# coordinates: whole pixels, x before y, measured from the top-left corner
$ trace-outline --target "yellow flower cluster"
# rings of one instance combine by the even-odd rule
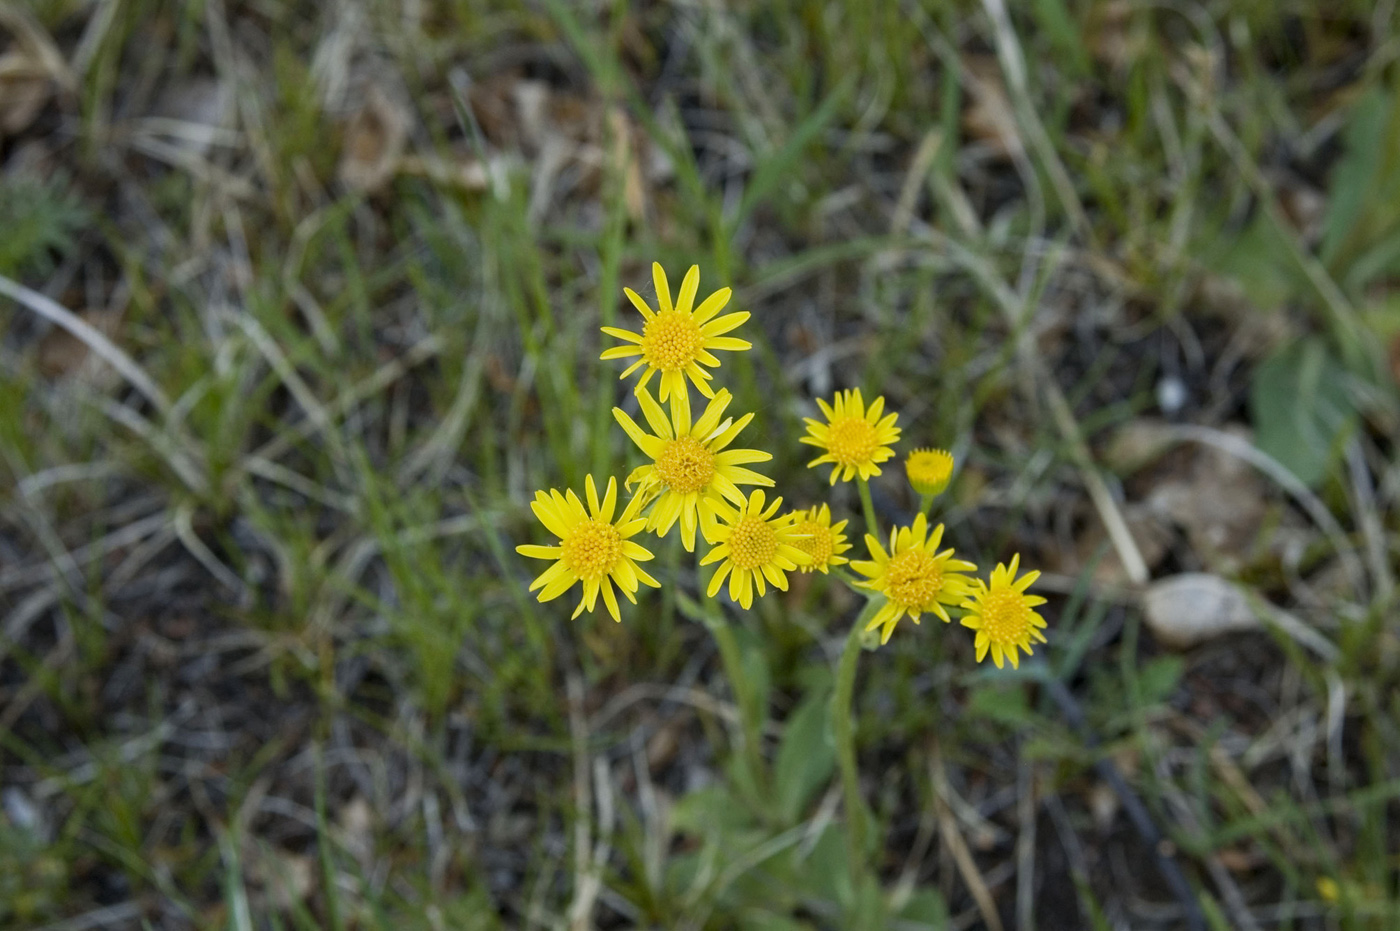
[[[697,534],[710,546],[699,565],[718,564],[705,589],[714,598],[727,585],[729,598],[747,610],[770,586],[786,591],[789,572],[828,572],[847,563],[846,519],[833,524],[829,505],[781,513],[782,498],[764,494],[775,482],[747,466],[772,460],[770,452],[732,446],[754,415],[728,416],[733,395],[710,384],[719,361],[713,351],[747,351],[752,343],[726,335],[750,319],[748,311],[721,315],[733,293],[725,287],[697,303],[699,267],[690,267],[673,302],[665,270],[653,263],[656,309],[629,288],[624,293],[643,318],[641,333],[605,326],[603,332],[624,342],[601,353],[602,360],[637,357],[621,377],[643,370],[634,392],[647,430],[618,406],[613,417],[648,461],[631,472],[623,483],[633,496],[615,521],[617,480],[611,477],[600,503],[592,476],[586,477],[587,510],[573,491],[537,492],[532,508],[558,545],[516,547],[522,555],[555,561],[530,587],[546,602],[582,582],[583,596],[573,615],[594,609],[599,593],[612,618],[621,620],[613,584],[633,603],[640,584],[659,586],[637,563],[652,559],[652,553],[630,539],[644,529],[662,538],[678,525],[684,549],[694,552]],[[976,631],[977,658],[1019,664],[1018,649],[1030,654],[1032,641],[1044,642],[1044,620],[1033,609],[1045,600],[1025,593],[1038,572],[1015,578],[1020,556],[996,568],[989,583],[970,575],[977,567],[941,547],[944,525],[931,526],[921,512],[910,525],[893,529],[886,549],[871,526],[864,537],[869,558],[848,563],[863,579],[841,578],[884,599],[866,629],[881,628],[881,643],[887,642],[902,617],[918,622],[927,611],[950,623],[949,606],[966,611],[962,624]],[[830,482],[859,480],[862,489],[890,458],[901,435],[897,412],[886,413],[883,396],[867,405],[858,387],[817,403],[826,422],[808,418],[802,442],[822,451],[808,466],[831,464]],[[928,502],[949,486],[955,459],[944,450],[918,449],[904,464],[911,487]],[[692,415],[690,384],[708,400],[698,418]],[[659,392],[654,398],[647,386],[658,375]]]

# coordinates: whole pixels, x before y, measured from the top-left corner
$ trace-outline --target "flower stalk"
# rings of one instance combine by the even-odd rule
[[[848,632],[838,666],[834,693],[832,699],[832,725],[843,795],[849,860],[853,882],[858,879],[865,861],[865,806],[861,795],[854,737],[853,698],[859,657],[862,652],[865,626],[878,608],[879,598],[871,598]]]
[[[878,537],[880,533],[868,481],[863,477],[857,482],[862,505],[864,518],[866,525],[866,533]]]
[[[751,680],[744,669],[743,658],[734,630],[724,615],[722,608],[708,599],[702,599],[702,618],[716,645],[739,712],[742,746],[741,751],[747,786],[755,800],[761,799],[766,781],[766,767],[763,759],[761,741],[763,710],[759,705],[758,696]]]

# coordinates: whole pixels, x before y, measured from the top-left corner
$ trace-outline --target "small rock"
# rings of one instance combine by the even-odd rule
[[[1107,834],[1120,808],[1120,800],[1112,788],[1104,782],[1096,781],[1089,790],[1087,797],[1088,807],[1096,827],[1101,834]]]
[[[42,812],[21,788],[13,786],[6,788],[0,795],[0,804],[6,817],[14,826],[27,833],[34,838],[47,842],[49,835],[48,825]]]
[[[0,56],[0,136],[12,137],[26,130],[34,121],[53,95],[55,88],[54,81],[40,58],[24,50],[6,52]]]
[[[1148,506],[1185,530],[1192,549],[1208,567],[1227,574],[1238,571],[1248,560],[1252,548],[1257,544],[1259,529],[1266,515],[1266,486],[1251,464],[1214,446],[1200,445],[1194,451],[1189,469],[1183,474],[1165,479],[1147,497]],[[1250,442],[1249,431],[1231,426],[1224,431]]]
[[[351,120],[345,130],[344,147],[338,171],[341,181],[352,189],[372,193],[381,190],[395,175],[406,145],[409,127],[405,109],[377,87],[371,86],[364,99],[364,106]]]
[[[1158,381],[1156,388],[1156,395],[1159,408],[1167,417],[1174,417],[1182,410],[1189,398],[1189,392],[1184,382],[1176,376],[1168,376]]]
[[[1156,582],[1147,589],[1142,598],[1146,623],[1156,639],[1165,646],[1174,649],[1186,649],[1223,634],[1260,629],[1261,624],[1243,590],[1225,579],[1206,573],[1185,573]]]

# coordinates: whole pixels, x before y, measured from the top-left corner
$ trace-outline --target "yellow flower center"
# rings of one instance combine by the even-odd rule
[[[829,527],[810,519],[795,525],[795,533],[806,537],[793,540],[793,545],[812,557],[812,569],[826,565],[832,555],[833,535]]]
[[[755,569],[767,564],[776,556],[778,542],[776,534],[770,525],[759,517],[750,516],[742,519],[734,526],[729,538],[729,558],[735,567],[742,569]]]
[[[704,337],[699,326],[690,314],[673,310],[656,314],[644,326],[641,344],[643,355],[649,365],[664,372],[682,370],[695,361],[704,346]]]
[[[715,472],[715,455],[693,437],[683,436],[668,442],[654,463],[657,473],[670,490],[682,494],[699,492],[707,487]]]
[[[951,476],[954,461],[952,456],[944,452],[921,450],[910,454],[907,463],[907,472],[910,482],[927,485],[937,485],[947,481]]]
[[[875,427],[863,418],[846,417],[830,423],[827,447],[830,455],[842,466],[863,464],[869,461],[880,444]]]
[[[888,598],[898,606],[922,609],[933,602],[943,586],[943,575],[941,567],[934,557],[921,549],[913,548],[894,555],[887,565],[885,573],[886,584],[885,591]]]
[[[622,556],[623,538],[614,524],[591,518],[577,525],[567,538],[561,541],[562,559],[568,567],[582,579],[601,579],[611,571]]]
[[[980,599],[979,611],[982,629],[991,641],[1004,644],[1018,643],[1025,639],[1030,627],[1029,609],[1024,603],[1023,596],[1013,589],[1003,589],[988,593]]]

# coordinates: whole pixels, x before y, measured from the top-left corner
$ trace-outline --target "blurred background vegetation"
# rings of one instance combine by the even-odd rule
[[[1400,553],[1400,37],[1393,0],[1028,0],[675,0],[32,0],[0,5],[0,906],[3,928],[755,928],[1392,928],[1400,924],[1400,660],[1395,579]],[[678,274],[698,262],[705,291],[731,284],[755,346],[721,371],[788,502],[859,512],[849,485],[832,493],[796,441],[813,398],[858,385],[899,410],[906,444],[952,447],[961,468],[942,510],[951,543],[985,568],[1016,553],[1042,569],[1050,647],[1020,674],[974,665],[968,632],[926,622],[861,660],[857,737],[880,886],[851,886],[827,735],[832,666],[857,600],[821,575],[734,613],[755,693],[739,706],[698,616],[693,561],[670,539],[653,544],[663,583],[618,623],[531,600],[516,543],[544,541],[526,503],[534,491],[630,470],[637,455],[608,413],[627,397],[597,327],[635,320],[620,289],[646,286],[652,259]],[[745,715],[765,733],[763,785],[735,780],[734,748]],[[890,468],[874,490],[884,520],[904,519],[915,501]]]

